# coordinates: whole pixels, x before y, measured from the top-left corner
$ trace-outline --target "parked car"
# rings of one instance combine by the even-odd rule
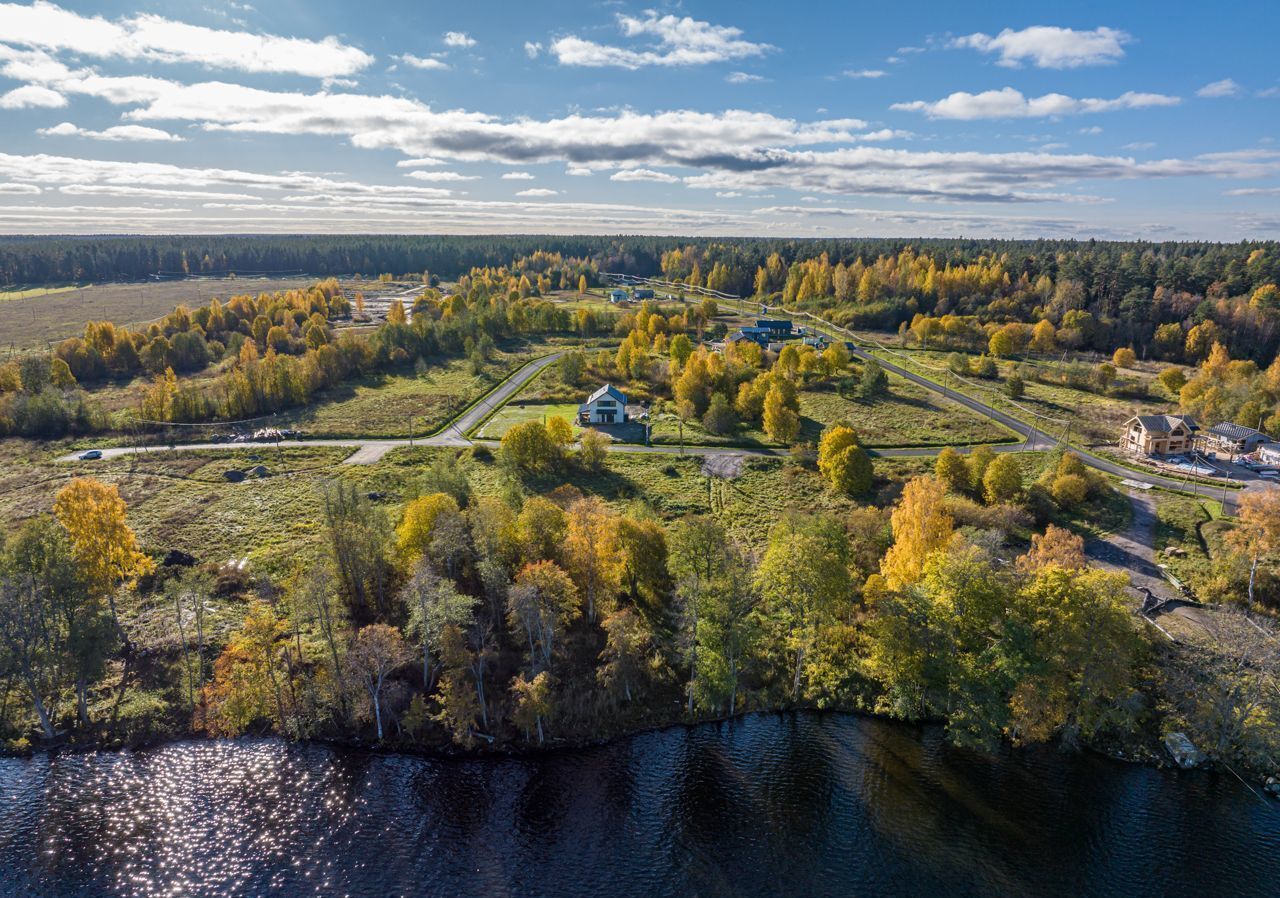
[[[78,456],[79,460],[97,460],[102,458],[103,454],[101,450],[93,449],[83,452]]]

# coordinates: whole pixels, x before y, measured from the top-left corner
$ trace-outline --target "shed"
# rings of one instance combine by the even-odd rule
[[[1267,435],[1255,429],[1237,424],[1228,422],[1215,425],[1207,429],[1200,437],[1203,447],[1207,450],[1219,451],[1231,456],[1251,453],[1269,439]]]
[[[625,289],[618,288],[610,289],[608,296],[611,303],[627,302],[630,300],[630,296]]]

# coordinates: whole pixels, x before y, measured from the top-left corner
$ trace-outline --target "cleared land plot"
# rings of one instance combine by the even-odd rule
[[[234,295],[268,292],[308,286],[316,282],[317,277],[302,278],[167,281],[152,283],[124,283],[62,288],[58,292],[32,296],[0,302],[0,332],[6,345],[12,342],[17,348],[28,349],[82,334],[85,323],[91,320],[108,320],[118,324],[132,326],[149,322],[168,314],[180,303],[192,307],[206,304],[214,298],[225,300]]]
[[[283,412],[263,424],[301,429],[312,437],[407,437],[411,426],[415,435],[432,434],[528,360],[556,348],[548,342],[517,343],[495,352],[479,375],[472,373],[469,361],[458,357],[443,358],[419,371],[412,364],[395,371],[372,374],[356,378],[317,394],[308,406]],[[127,382],[109,382],[90,391],[92,397],[109,413],[138,408],[153,379],[146,375]],[[185,382],[197,387],[208,387],[231,363],[223,362],[183,378]],[[207,437],[230,429],[215,422],[207,427],[180,429],[194,436]]]
[[[173,548],[189,553],[202,562],[224,562],[232,558],[248,558],[250,567],[273,576],[287,572],[298,559],[310,558],[321,543],[319,484],[343,471],[341,461],[351,450],[332,447],[307,447],[276,450],[260,446],[233,451],[144,454],[86,464],[58,464],[51,461],[63,447],[10,440],[0,444],[0,515],[11,527],[34,515],[50,512],[56,492],[75,476],[90,476],[118,486],[129,507],[129,520],[147,551],[162,553]],[[222,475],[229,470],[245,471],[257,465],[265,466],[268,476],[231,484]]]
[[[420,375],[413,370],[364,377],[332,388],[317,396],[309,406],[279,415],[283,425],[300,429],[312,437],[407,437],[411,430],[416,436],[433,433],[498,384],[503,378],[532,358],[545,352],[547,347],[527,347],[515,351],[496,353],[479,376],[472,373],[469,360],[455,357],[437,365],[430,365]]]
[[[982,385],[975,387],[950,379],[948,385],[1024,420],[1035,421],[1038,425],[1060,435],[1066,427],[1057,421],[1071,421],[1072,440],[1089,445],[1113,444],[1117,442],[1124,422],[1136,414],[1173,412],[1177,409],[1172,402],[1156,399],[1138,399],[1121,396],[1109,396],[1063,386],[1025,380],[1025,394],[1016,402],[1035,414],[1031,414],[1012,405],[1002,392],[1003,381],[1015,366],[1011,361],[999,362],[1000,375],[998,379],[986,380],[970,377],[969,381]],[[880,353],[885,359],[941,383],[946,377],[943,371],[949,353],[913,350],[894,350],[901,355]],[[903,355],[916,364],[904,364]]]
[[[801,441],[817,441],[825,427],[840,422],[850,423],[867,446],[874,448],[959,445],[1006,442],[1016,437],[1000,425],[902,378],[890,375],[889,393],[873,401],[863,402],[841,396],[831,384],[822,384],[800,391]],[[722,436],[709,433],[697,421],[684,424],[684,442],[690,445],[778,446],[760,430],[740,426],[737,433]],[[678,424],[672,420],[654,420],[652,439],[654,443],[677,444],[680,439]]]

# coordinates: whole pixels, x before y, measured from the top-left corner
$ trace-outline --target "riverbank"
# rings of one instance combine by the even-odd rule
[[[851,718],[890,725],[945,728],[944,720],[904,720],[860,709],[796,707],[746,709],[735,714],[702,717],[691,720],[653,720],[632,726],[617,727],[608,733],[581,738],[549,736],[544,745],[508,741],[492,744],[480,738],[471,746],[460,745],[443,735],[436,740],[386,739],[382,741],[359,735],[317,734],[290,740],[268,731],[239,737],[205,737],[190,731],[148,736],[123,742],[99,741],[85,744],[65,743],[14,751],[0,746],[0,757],[31,758],[40,755],[151,751],[189,742],[234,743],[243,738],[275,738],[300,746],[321,746],[332,749],[368,752],[380,755],[448,761],[492,761],[552,758],[561,754],[610,747],[636,738],[658,734],[695,731],[701,728],[737,724],[757,718],[794,719],[800,716]],[[1253,783],[1249,784],[1230,766],[1208,760],[1194,768],[1180,768],[1158,736],[1125,740],[1110,739],[1070,746],[1057,738],[1047,745],[1066,754],[1088,753],[1117,762],[1182,773],[1212,772],[1233,776],[1263,795],[1266,782],[1276,772],[1251,770],[1243,771]],[[1044,750],[1045,744],[1019,747],[1006,741],[987,755]]]

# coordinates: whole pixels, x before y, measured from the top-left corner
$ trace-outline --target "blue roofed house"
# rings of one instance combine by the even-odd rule
[[[786,319],[760,319],[756,321],[755,328],[765,331],[773,338],[787,338],[793,336],[793,321]]]
[[[610,289],[608,296],[611,303],[627,302],[630,301],[630,295],[625,289],[619,288]]]
[[[590,395],[584,404],[579,406],[578,419],[581,424],[613,424],[626,423],[627,396],[611,384],[606,384]]]

